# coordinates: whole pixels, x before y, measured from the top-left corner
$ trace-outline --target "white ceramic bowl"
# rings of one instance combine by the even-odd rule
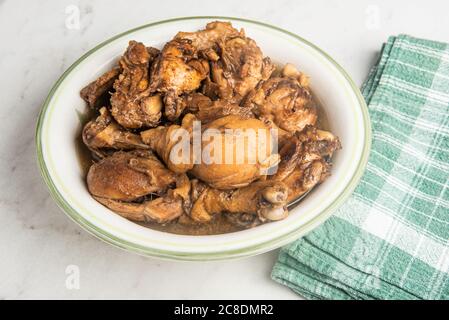
[[[290,32],[259,22],[227,17],[187,17],[153,23],[128,31],[102,43],[84,55],[65,72],[53,87],[43,107],[37,124],[36,141],[40,169],[52,195],[58,204],[71,218],[85,229],[105,241],[118,247],[145,255],[184,260],[205,260],[226,259],[252,255],[268,251],[288,243],[302,236],[327,219],[332,213],[353,191],[365,167],[370,147],[370,129],[369,118],[364,100],[359,91],[345,71],[328,55],[311,43]],[[193,31],[203,28],[206,23],[215,20],[231,21],[236,28],[244,28],[248,36],[254,38],[265,54],[275,61],[292,63],[311,77],[311,88],[321,101],[330,120],[330,130],[341,138],[343,149],[336,153],[331,177],[315,189],[295,208],[285,220],[266,224],[248,230],[221,235],[201,236],[187,236],[165,233],[146,228],[127,220],[112,212],[94,200],[88,193],[76,150],[75,138],[80,132],[81,128],[77,113],[85,112],[86,106],[79,96],[80,89],[108,69],[124,51],[131,39],[159,48],[179,31]]]

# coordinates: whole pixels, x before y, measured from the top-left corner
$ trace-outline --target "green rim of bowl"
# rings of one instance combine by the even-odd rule
[[[363,173],[367,163],[371,144],[371,126],[367,107],[365,101],[358,88],[344,69],[325,52],[310,42],[291,32],[269,24],[257,21],[241,18],[221,16],[194,16],[169,19],[148,24],[126,31],[111,38],[96,46],[81,57],[66,70],[53,86],[46,99],[38,117],[35,137],[39,168],[42,176],[49,189],[51,195],[60,208],[75,222],[84,229],[98,238],[116,247],[146,256],[178,260],[223,260],[255,255],[272,250],[293,241],[309,232],[329,218],[334,211],[349,197],[357,185]],[[180,21],[200,19],[215,19],[245,22],[269,28],[292,37],[317,51],[337,69],[350,85],[353,92],[357,97],[363,115],[365,140],[362,154],[356,169],[346,188],[342,191],[332,203],[318,215],[305,224],[286,234],[259,244],[237,249],[217,252],[195,253],[155,249],[133,243],[117,237],[101,229],[84,218],[65,200],[56,187],[51,177],[43,156],[42,147],[42,126],[49,104],[60,85],[76,66],[96,51],[115,40],[133,32],[153,26]]]

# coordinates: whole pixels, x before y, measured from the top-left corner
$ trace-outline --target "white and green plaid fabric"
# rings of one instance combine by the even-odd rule
[[[273,279],[288,286],[304,297],[314,299],[449,299],[449,63],[449,45],[402,35],[397,37],[391,37],[383,47],[380,59],[370,74],[362,90],[368,105],[373,129],[373,137],[371,154],[364,176],[352,196],[332,217],[316,230],[282,250],[272,274]]]

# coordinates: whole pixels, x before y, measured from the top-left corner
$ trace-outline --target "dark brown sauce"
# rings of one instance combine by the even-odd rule
[[[79,164],[82,173],[84,177],[86,177],[89,169],[92,164],[93,164],[94,160],[90,151],[87,147],[83,142],[82,135],[82,130],[87,123],[98,115],[98,112],[88,107],[86,107],[84,112],[77,111],[78,118],[80,123],[79,129],[75,139],[75,146]]]
[[[152,222],[139,224],[152,229],[165,232],[182,235],[214,235],[240,231],[246,228],[232,223],[222,214],[219,214],[214,216],[213,220],[208,223],[202,224],[196,223],[186,216],[182,217],[184,221],[183,222],[176,220],[172,222],[163,224]],[[80,167],[85,177],[87,176],[87,173],[94,160],[91,153],[82,140],[81,131],[85,124],[96,116],[97,112],[89,108],[86,108],[86,112],[78,114],[81,124],[81,128],[76,138],[76,149],[79,161]],[[312,93],[312,100],[317,109],[318,117],[317,128],[325,130],[329,128],[327,116],[318,98]],[[293,206],[293,207],[297,206],[299,202]]]
[[[140,224],[155,230],[176,234],[183,235],[214,235],[240,231],[246,228],[240,227],[233,224],[222,214],[218,214],[213,217],[213,220],[208,223],[196,223],[192,221],[189,223],[183,223],[176,221],[164,224],[159,224],[154,222],[144,223]],[[186,216],[184,219],[191,219]]]

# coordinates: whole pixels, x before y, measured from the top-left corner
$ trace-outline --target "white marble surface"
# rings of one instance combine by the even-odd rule
[[[166,18],[194,15],[229,15],[265,21],[299,34],[321,46],[346,68],[358,84],[362,83],[382,43],[390,34],[405,33],[449,42],[448,1],[368,1],[364,0],[326,1],[240,1],[154,1],[154,6],[148,1],[76,1],[34,1],[0,0],[0,114],[1,124],[0,131],[0,298],[173,298],[184,299],[207,298],[230,298],[245,299],[254,298],[281,299],[298,298],[294,293],[270,280],[269,275],[278,251],[236,261],[207,263],[177,263],[144,258],[114,248],[90,236],[69,220],[52,201],[40,177],[36,163],[34,140],[35,121],[41,105],[53,83],[74,60],[91,47],[115,34],[139,25]],[[66,287],[66,268],[70,265],[78,265],[80,273],[80,288],[71,290]],[[80,29],[68,29],[66,7],[75,4],[80,10]]]

